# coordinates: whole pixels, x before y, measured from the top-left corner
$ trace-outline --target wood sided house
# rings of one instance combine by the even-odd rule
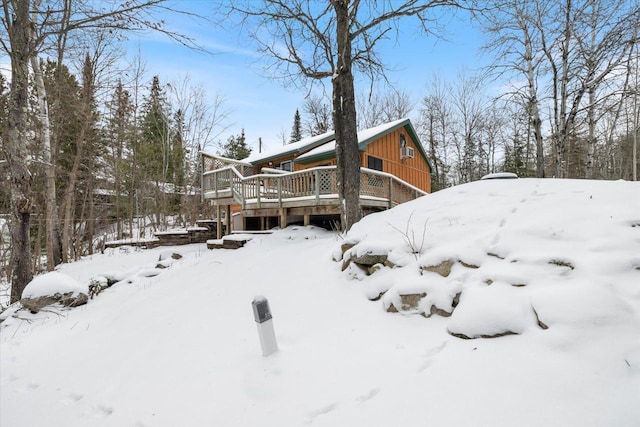
[[[329,132],[261,153],[256,153],[241,161],[224,158],[213,154],[202,152],[202,199],[205,205],[215,208],[216,227],[218,239],[224,234],[222,230],[265,230],[276,226],[285,227],[289,224],[298,222],[306,224],[339,220],[340,207],[336,182],[336,160],[334,132]],[[429,193],[431,189],[430,175],[432,168],[415,130],[409,119],[403,119],[358,132],[361,173],[360,206],[364,214],[386,209]]]

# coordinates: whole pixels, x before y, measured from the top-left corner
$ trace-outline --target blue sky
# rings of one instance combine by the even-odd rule
[[[281,134],[290,134],[295,110],[302,107],[307,91],[293,87],[286,87],[270,78],[262,69],[264,64],[257,55],[244,34],[211,24],[205,24],[177,14],[168,14],[164,17],[168,29],[177,31],[195,39],[197,43],[212,52],[208,54],[189,49],[157,33],[130,34],[125,45],[126,59],[131,61],[139,50],[146,65],[145,81],[150,82],[153,75],[158,75],[162,83],[175,82],[188,76],[192,85],[203,85],[211,99],[218,93],[226,98],[225,106],[230,112],[227,122],[228,129],[220,135],[222,140],[244,129],[248,142],[257,148],[258,137],[262,137],[265,148],[281,145]],[[436,73],[450,79],[463,66],[471,68],[478,67],[482,61],[478,53],[481,42],[480,33],[472,28],[462,17],[449,17],[446,24],[449,42],[425,36],[417,31],[414,20],[401,21],[401,32],[397,38],[382,41],[378,44],[380,56],[390,71],[386,74],[396,88],[412,95],[417,102],[424,95],[427,82]],[[175,8],[211,17],[214,7],[211,0],[177,0],[172,3]],[[356,91],[363,91],[369,87],[369,82],[361,79]]]
[[[217,93],[226,96],[226,106],[230,111],[227,131],[221,135],[223,139],[244,129],[248,142],[256,147],[260,136],[266,148],[280,145],[283,132],[288,136],[291,130],[295,110],[302,107],[307,91],[293,87],[285,87],[280,83],[269,78],[262,69],[264,64],[256,54],[249,41],[242,33],[214,26],[196,23],[185,17],[167,16],[168,27],[193,37],[201,45],[211,51],[211,55],[190,50],[156,34],[130,38],[131,55],[138,44],[147,63],[149,77],[158,73],[162,82],[174,81],[189,74],[192,83],[203,85],[211,98]],[[476,68],[483,61],[478,53],[481,43],[480,31],[475,30],[461,16],[447,18],[448,41],[425,36],[417,31],[414,21],[403,21],[398,38],[382,41],[379,45],[380,56],[390,69],[387,75],[396,88],[406,91],[418,100],[424,95],[427,82],[436,73],[447,78],[454,76],[461,67]],[[175,3],[179,8],[209,16],[213,8],[210,1],[185,0]],[[361,81],[359,87],[363,90],[369,86],[369,82]]]
[[[220,94],[226,98],[225,107],[230,111],[225,132],[220,135],[222,140],[233,134],[239,134],[243,128],[248,142],[256,147],[260,136],[267,149],[281,144],[281,135],[290,133],[296,108],[302,108],[307,91],[296,87],[286,87],[263,71],[264,62],[256,54],[245,34],[209,23],[197,22],[188,17],[169,13],[164,16],[168,29],[187,35],[208,50],[208,54],[189,49],[158,33],[130,34],[125,45],[126,59],[131,62],[139,50],[146,65],[146,82],[150,82],[153,75],[158,75],[162,83],[176,82],[188,75],[191,84],[203,86],[211,99]],[[479,52],[482,41],[480,32],[472,28],[465,16],[444,17],[447,33],[447,41],[426,36],[418,31],[414,19],[405,19],[401,24],[399,37],[381,41],[378,45],[379,56],[389,69],[386,75],[395,88],[409,93],[417,103],[425,95],[427,82],[436,74],[451,79],[461,67],[478,68],[483,62]],[[207,16],[212,16],[214,6],[211,0],[176,0],[172,4],[175,8]],[[355,90],[362,93],[370,87],[367,80],[360,79]],[[4,63],[6,58],[1,58],[3,71],[8,71],[8,64]]]

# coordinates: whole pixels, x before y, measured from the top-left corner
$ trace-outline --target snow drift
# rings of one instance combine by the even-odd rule
[[[77,426],[343,425],[550,426],[638,426],[640,416],[640,185],[627,182],[518,179],[481,181],[448,189],[361,220],[346,237],[310,227],[291,227],[267,236],[257,236],[242,249],[207,251],[202,244],[174,248],[183,256],[149,276],[163,250],[157,249],[122,254],[114,250],[59,268],[82,285],[94,277],[108,274],[123,279],[80,308],[33,314],[22,311],[6,311],[0,331],[0,425],[12,426],[54,425]],[[271,306],[279,352],[262,358],[251,306],[254,295],[265,295]],[[343,255],[384,252],[390,262],[370,275],[355,265],[341,272],[341,245],[355,245]],[[418,295],[412,308],[403,311],[402,296]],[[392,303],[400,313],[386,312]],[[449,269],[435,269],[445,261]]]

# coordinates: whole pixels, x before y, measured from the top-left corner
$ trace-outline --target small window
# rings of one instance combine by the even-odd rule
[[[368,156],[368,160],[367,167],[370,169],[379,171],[383,171],[383,160],[372,156]]]
[[[290,172],[294,171],[293,170],[293,162],[291,161],[287,161],[280,163],[277,167],[278,169]]]

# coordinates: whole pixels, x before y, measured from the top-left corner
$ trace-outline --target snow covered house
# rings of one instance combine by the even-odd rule
[[[325,223],[339,220],[339,204],[336,180],[336,158],[334,132],[329,132],[261,153],[255,153],[240,161],[225,158],[205,152],[201,153],[202,167],[202,198],[204,203],[216,209],[218,237],[222,235],[222,222],[224,217],[226,230],[263,230],[278,226],[283,227],[292,223]],[[361,171],[360,206],[365,214],[386,209],[429,193],[431,188],[431,165],[414,128],[409,119],[402,119],[358,132]]]

